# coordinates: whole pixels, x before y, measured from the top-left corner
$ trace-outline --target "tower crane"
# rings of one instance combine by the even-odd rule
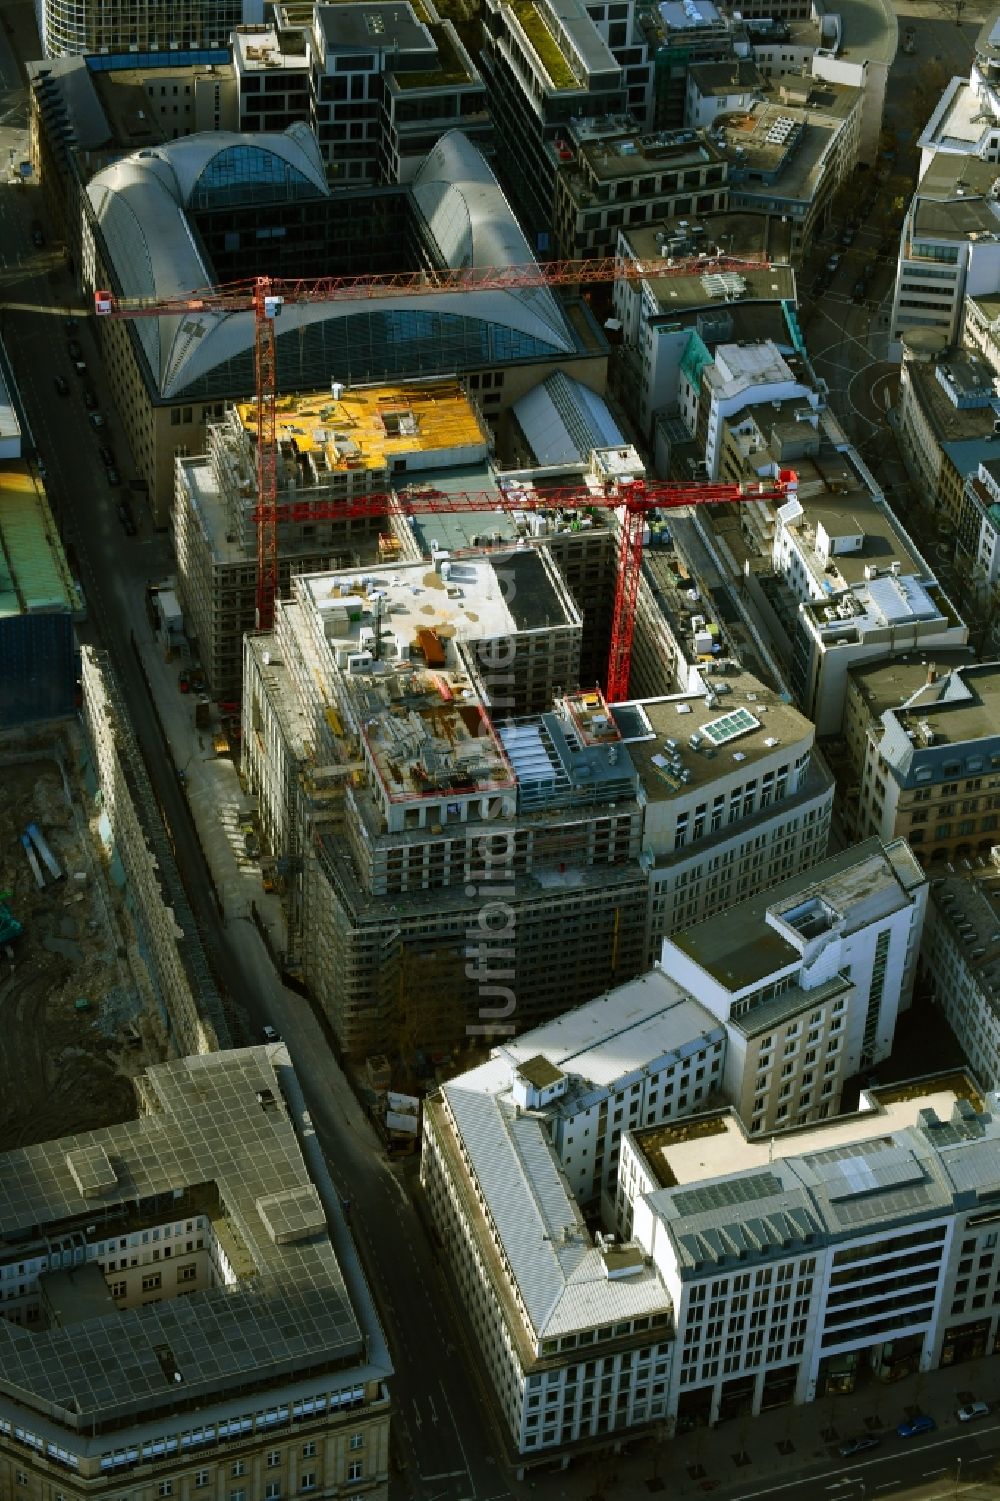
[[[271,629],[278,586],[278,526],[281,520],[375,518],[395,509],[407,515],[471,511],[547,511],[564,507],[621,511],[616,585],[606,690],[610,702],[627,696],[645,522],[656,509],[759,498],[780,501],[796,490],[795,471],[781,470],[777,477],[749,484],[647,482],[632,478],[611,479],[603,488],[572,487],[436,494],[368,494],[356,498],[278,505],[277,489],[276,397],[277,389],[275,321],[285,304],[318,303],[472,291],[506,290],[684,275],[706,271],[766,269],[764,261],[702,256],[684,262],[605,259],[496,267],[475,267],[398,275],[280,279],[263,276],[164,299],[122,298],[107,290],[94,291],[95,315],[124,319],[205,313],[253,312],[256,389],[257,547],[256,628]]]

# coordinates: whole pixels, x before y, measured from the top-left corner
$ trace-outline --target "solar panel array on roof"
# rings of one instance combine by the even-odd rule
[[[748,709],[741,707],[702,726],[699,732],[715,746],[719,746],[760,727],[760,722]]]
[[[774,1173],[766,1172],[705,1184],[695,1188],[674,1192],[672,1200],[682,1214],[693,1215],[732,1205],[751,1202],[783,1192],[783,1183]]]

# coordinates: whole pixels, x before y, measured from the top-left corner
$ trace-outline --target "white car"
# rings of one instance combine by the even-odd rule
[[[983,1401],[974,1401],[958,1409],[957,1417],[959,1421],[964,1422],[972,1421],[989,1415],[990,1409],[988,1404]]]

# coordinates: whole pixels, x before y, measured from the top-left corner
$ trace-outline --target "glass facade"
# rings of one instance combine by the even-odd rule
[[[46,56],[112,53],[138,55],[166,51],[173,48],[201,49],[226,47],[232,30],[238,25],[263,20],[262,0],[182,0],[178,3],[167,3],[163,0],[42,0],[40,8],[43,50]]]
[[[253,145],[239,145],[226,148],[213,157],[198,177],[188,201],[193,210],[204,210],[264,201],[315,198],[318,194],[316,185],[274,153]]]
[[[278,389],[292,390],[323,386],[334,378],[350,383],[394,380],[476,370],[523,360],[536,360],[564,356],[563,349],[495,321],[421,308],[380,308],[327,320],[279,334],[277,341]],[[214,367],[208,375],[184,389],[184,396],[193,400],[227,397],[255,389],[251,347],[244,352]]]

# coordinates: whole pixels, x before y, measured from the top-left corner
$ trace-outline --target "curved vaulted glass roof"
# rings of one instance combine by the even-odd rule
[[[148,299],[171,298],[210,286],[214,276],[187,217],[192,211],[264,199],[330,196],[315,137],[303,124],[285,131],[251,136],[222,132],[191,136],[123,159],[96,175],[86,191],[122,296]],[[413,296],[390,300],[286,305],[277,328],[279,382],[297,384],[334,377],[355,381],[467,368],[573,352],[576,343],[556,300],[546,288]],[[445,265],[532,265],[532,254],[482,154],[459,132],[449,132],[432,151],[413,185],[414,199]],[[237,395],[252,387],[253,324],[251,314],[198,312],[135,321],[160,397]]]

